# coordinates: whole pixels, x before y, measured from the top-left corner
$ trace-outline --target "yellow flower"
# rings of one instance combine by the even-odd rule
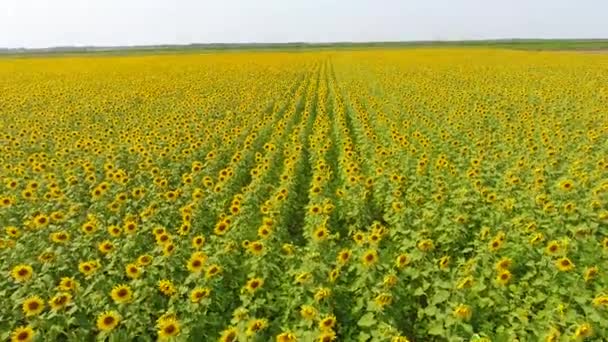
[[[592,267],[587,268],[584,273],[584,278],[586,282],[588,282],[592,280],[598,275],[599,271],[599,270],[596,266],[592,266]]]
[[[336,335],[334,331],[330,330],[326,330],[321,332],[317,339],[318,342],[331,342],[336,340]]]
[[[261,278],[252,278],[247,281],[245,288],[248,292],[253,294],[255,292],[264,285],[264,280]]]
[[[111,293],[111,297],[114,301],[115,303],[119,304],[123,304],[131,302],[133,299],[133,293],[131,289],[128,285],[124,284],[119,284],[121,285],[117,285],[112,289]]]
[[[193,289],[190,294],[190,296],[191,302],[196,303],[201,302],[199,301],[203,299],[206,298],[210,295],[211,290],[208,288],[202,288],[198,287],[198,288]]]
[[[337,262],[343,265],[347,263],[350,260],[352,253],[349,249],[342,249],[338,254],[337,258]]]
[[[11,342],[29,342],[33,341],[35,336],[35,332],[32,327],[28,325],[29,326],[23,326],[19,327],[12,331],[11,335]]]
[[[608,295],[599,295],[595,297],[592,302],[594,306],[598,307],[603,306],[608,306]]]
[[[579,325],[575,331],[575,337],[579,339],[585,339],[592,336],[593,334],[593,329],[591,325],[587,323],[584,323]]]
[[[318,302],[319,302],[328,297],[331,295],[331,290],[327,288],[318,288],[314,295],[314,299]]]
[[[324,226],[320,226],[314,231],[312,236],[313,240],[313,241],[317,242],[326,241],[329,236],[329,230]]]
[[[508,270],[503,270],[499,272],[496,279],[499,284],[505,286],[503,285],[507,285],[510,281],[512,277],[512,275],[510,271]]]
[[[30,296],[23,301],[22,305],[22,309],[24,313],[27,317],[40,315],[39,314],[44,310],[45,305],[43,299],[38,296]]]
[[[237,332],[236,328],[232,327],[231,327],[223,331],[222,332],[220,338],[220,342],[236,342],[237,340]]]
[[[329,315],[322,318],[319,322],[319,328],[323,331],[327,331],[333,329],[336,323],[336,319],[334,315]]]
[[[283,332],[276,336],[276,342],[297,342],[297,338],[295,334],[291,332]]]
[[[33,274],[33,268],[28,265],[22,264],[14,267],[11,272],[11,275],[15,281],[21,283],[29,281],[32,278]]]
[[[512,261],[511,259],[507,257],[503,257],[496,263],[495,267],[497,271],[508,270],[510,269],[512,265]]]
[[[471,317],[473,312],[470,306],[462,304],[459,304],[454,310],[454,316],[455,316],[460,319],[466,321],[470,320]]]
[[[433,250],[434,248],[434,244],[432,240],[428,239],[426,239],[419,241],[417,244],[418,249],[424,252],[428,252]]]
[[[314,320],[317,314],[317,312],[315,308],[309,305],[302,305],[300,309],[300,313],[303,318],[307,320]]]
[[[362,261],[364,265],[369,267],[370,266],[374,265],[378,260],[378,254],[376,250],[370,249],[365,252],[362,257]]]
[[[555,262],[555,264],[558,269],[559,270],[565,272],[573,270],[575,266],[567,257],[562,257]]]
[[[262,330],[264,330],[268,325],[268,321],[265,319],[255,319],[250,322],[249,322],[246,333],[249,336],[251,336]]]
[[[175,294],[177,290],[176,291],[175,285],[169,280],[165,279],[158,281],[158,287],[161,292],[162,293],[167,296],[171,296]]]
[[[97,328],[101,331],[108,332],[116,328],[120,322],[121,318],[119,314],[115,311],[106,311],[97,316]]]
[[[174,318],[169,318],[167,319],[160,320],[157,326],[158,330],[157,332],[159,339],[163,340],[171,338],[180,335],[180,323]]]
[[[52,310],[55,311],[61,310],[70,304],[72,297],[70,293],[64,292],[56,295],[49,301],[49,305],[50,305]]]
[[[192,273],[198,273],[202,272],[205,263],[207,258],[205,254],[201,252],[195,252],[190,258],[190,259],[187,264],[187,269]]]
[[[59,290],[64,291],[73,291],[77,289],[78,283],[74,278],[68,277],[62,277],[60,281],[58,287]]]

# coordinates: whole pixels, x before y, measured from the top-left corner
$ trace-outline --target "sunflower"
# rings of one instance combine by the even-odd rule
[[[253,294],[254,293],[262,287],[264,283],[264,279],[255,277],[248,280],[245,286],[245,288],[248,292]]]
[[[507,257],[502,257],[495,265],[495,269],[500,272],[500,271],[504,270],[508,270],[510,269],[512,265],[512,261],[511,259]]]
[[[125,272],[127,277],[131,279],[136,279],[140,277],[142,273],[142,272],[138,264],[134,263],[130,263],[125,266]]]
[[[584,273],[584,276],[585,282],[588,282],[594,279],[595,279],[599,272],[599,271],[598,267],[594,266],[587,268]]]
[[[123,304],[131,302],[133,299],[133,292],[131,288],[127,285],[125,284],[121,284],[114,286],[114,287],[111,291],[111,298],[113,299],[116,304]]]
[[[508,284],[510,281],[512,277],[512,275],[510,271],[508,270],[503,270],[499,272],[496,279],[498,284],[503,285],[503,286]]]
[[[198,288],[193,289],[190,294],[190,299],[192,303],[197,303],[201,300],[205,298],[209,297],[211,290],[208,288],[202,288],[198,287]]]
[[[340,274],[340,270],[338,268],[334,268],[329,272],[328,277],[329,281],[333,283],[334,282],[336,281]]]
[[[53,296],[49,302],[50,307],[51,306],[52,311],[58,311],[64,308],[71,303],[72,296],[71,294],[66,292],[63,292]]]
[[[314,320],[317,314],[317,310],[313,307],[309,305],[302,305],[300,309],[300,313],[303,318],[310,321]]]
[[[424,252],[428,252],[433,250],[434,248],[434,244],[432,240],[428,239],[426,239],[419,241],[417,244],[418,249]]]
[[[391,340],[391,342],[410,342],[410,341],[407,337],[403,336],[394,336]]]
[[[61,291],[73,291],[77,289],[78,283],[74,278],[68,277],[62,277],[57,288]]]
[[[23,301],[22,305],[22,309],[24,313],[27,317],[40,315],[39,314],[44,310],[45,305],[43,299],[38,296],[30,296]]]
[[[331,295],[331,290],[327,288],[318,288],[315,293],[314,295],[314,299],[318,302],[322,301],[323,300]]]
[[[551,240],[547,245],[545,249],[545,252],[550,255],[555,255],[559,253],[560,251],[560,245],[558,241],[556,240]]]
[[[570,259],[566,257],[562,257],[555,262],[555,264],[559,271],[565,272],[573,270],[575,266]]]
[[[79,263],[79,271],[86,277],[90,276],[96,272],[98,267],[98,263],[95,261],[88,261],[84,262]]]
[[[216,264],[211,264],[207,269],[205,273],[205,277],[207,278],[211,278],[221,273],[222,271],[222,267]]]
[[[313,241],[318,242],[324,241],[328,238],[329,234],[329,230],[324,226],[320,226],[313,232],[312,237]]]
[[[199,252],[198,253],[194,253],[190,258],[187,264],[187,269],[192,273],[199,273],[203,270],[205,262],[207,258],[206,257],[203,253]]]
[[[229,228],[229,224],[224,220],[223,220],[219,222],[218,222],[215,227],[214,229],[214,233],[219,236],[223,235],[227,232]]]
[[[140,256],[139,256],[137,260],[137,264],[141,266],[147,266],[151,264],[153,260],[153,258],[151,255],[145,254]]]
[[[107,228],[108,233],[113,237],[118,237],[120,236],[122,231],[121,228],[115,225],[112,225]]]
[[[96,324],[98,329],[103,332],[107,332],[111,331],[117,327],[120,322],[121,318],[119,314],[115,311],[107,311],[98,315]]]
[[[494,252],[501,248],[503,244],[503,240],[499,238],[494,238],[494,239],[490,241],[488,247],[490,251]]]
[[[21,283],[29,281],[33,276],[33,269],[30,265],[21,264],[14,267],[11,272],[11,275],[15,281]]]
[[[575,337],[578,339],[585,339],[592,336],[594,332],[592,326],[588,323],[583,323],[578,326],[575,331]]]
[[[248,324],[246,332],[247,335],[250,336],[254,335],[260,331],[265,329],[268,325],[268,321],[265,319],[255,319],[251,321]]]
[[[444,256],[442,257],[441,257],[438,264],[439,264],[440,269],[445,270],[449,267],[450,256]]]
[[[608,295],[598,295],[592,300],[592,304],[596,307],[598,307],[603,306],[608,307]]]
[[[365,243],[366,241],[366,235],[362,232],[357,232],[353,234],[353,238],[355,242],[357,245],[361,245]]]
[[[166,296],[170,296],[174,295],[177,291],[175,285],[169,280],[165,279],[158,281],[158,287],[161,292]]]
[[[574,186],[574,182],[570,179],[564,179],[558,183],[558,187],[560,190],[568,192],[569,191],[573,190],[575,185]]]
[[[32,327],[28,325],[29,326],[23,326],[19,327],[12,331],[11,335],[11,342],[32,342],[35,336],[35,332]]]
[[[408,265],[410,260],[409,255],[408,255],[404,253],[399,255],[398,255],[395,261],[395,265],[396,267],[401,269],[407,266]]]
[[[474,282],[474,278],[471,276],[467,276],[459,281],[457,285],[458,290],[459,289],[470,288],[473,286]]]
[[[176,246],[172,243],[168,243],[164,245],[163,250],[163,254],[166,258],[167,257],[171,255],[172,255],[175,250]]]
[[[383,307],[391,304],[393,300],[393,296],[389,293],[379,293],[374,299],[374,301],[379,307]]]
[[[16,238],[17,238],[20,236],[20,232],[17,227],[11,226],[5,228],[5,231],[9,237]]]
[[[164,319],[159,322],[157,326],[158,330],[157,332],[160,340],[168,339],[180,335],[180,324],[178,320],[174,318],[170,318],[168,319]]]
[[[369,267],[370,266],[374,265],[378,260],[378,254],[376,250],[371,249],[366,251],[363,255],[361,259],[364,265]]]
[[[470,320],[470,319],[472,315],[472,310],[470,306],[462,304],[459,304],[454,310],[453,312],[454,316],[462,320],[466,321]]]
[[[231,328],[226,329],[221,332],[221,335],[219,341],[222,342],[236,342],[237,340],[237,332],[236,328],[232,327],[229,327]]]
[[[276,342],[297,342],[297,337],[294,333],[290,332],[283,332],[276,336]]]
[[[99,244],[98,247],[99,251],[104,255],[109,253],[113,251],[114,250],[114,246],[111,241],[107,240],[105,240]]]
[[[258,256],[263,254],[264,250],[264,244],[260,241],[254,241],[250,243],[248,249],[252,254]]]
[[[201,235],[197,236],[195,236],[192,240],[192,246],[194,249],[198,249],[202,248],[205,242],[205,237]]]
[[[336,323],[336,319],[335,316],[331,315],[327,315],[329,316],[326,316],[319,321],[319,328],[323,331],[327,331],[333,329]]]
[[[70,234],[64,231],[59,231],[61,232],[57,232],[51,233],[51,240],[52,242],[60,244],[69,241],[70,237]]]
[[[553,326],[545,336],[545,342],[558,342],[561,334],[560,335],[560,331],[554,327]]]
[[[331,330],[326,330],[328,331],[322,331],[318,337],[317,340],[319,342],[331,342],[336,340],[336,336],[335,332]]]
[[[337,260],[338,263],[343,265],[347,263],[350,260],[352,253],[349,249],[343,249],[338,253]]]

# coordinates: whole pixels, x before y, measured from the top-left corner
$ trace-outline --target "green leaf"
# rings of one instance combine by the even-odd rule
[[[377,323],[376,322],[376,321],[373,313],[369,312],[368,312],[361,317],[357,324],[362,327],[370,327]]]

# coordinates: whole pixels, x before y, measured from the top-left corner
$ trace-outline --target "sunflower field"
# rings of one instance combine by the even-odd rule
[[[106,56],[0,58],[0,341],[7,341],[355,341],[605,341],[608,337],[608,54],[434,48],[426,49]]]

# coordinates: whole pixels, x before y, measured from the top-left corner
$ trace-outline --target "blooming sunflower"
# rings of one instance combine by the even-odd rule
[[[453,312],[454,316],[462,320],[466,321],[470,320],[470,319],[472,315],[472,310],[470,306],[462,304],[459,304],[454,310]]]
[[[61,291],[73,291],[77,288],[78,284],[78,283],[74,278],[68,277],[62,277],[57,288]]]
[[[254,293],[262,287],[264,283],[264,279],[255,277],[248,280],[245,286],[245,288],[248,292],[253,294]]]
[[[336,323],[336,319],[335,316],[331,315],[327,315],[329,316],[326,316],[319,321],[319,328],[323,331],[327,331],[333,329]]]
[[[33,274],[33,268],[29,265],[22,264],[14,267],[11,272],[11,275],[15,281],[21,283],[29,281],[32,278]]]
[[[198,288],[193,289],[190,294],[190,298],[191,302],[196,303],[200,302],[203,298],[207,298],[210,294],[211,290],[208,288],[202,288],[198,287]]]
[[[97,316],[97,321],[96,323],[97,327],[100,331],[107,332],[111,331],[117,327],[120,322],[121,318],[119,314],[115,311],[107,311],[102,313]]]
[[[573,270],[575,266],[570,259],[566,257],[563,257],[558,259],[555,263],[555,264],[559,271],[565,272]]]
[[[40,314],[44,309],[45,305],[43,299],[38,296],[30,296],[23,301],[22,305],[22,309],[24,313],[27,317],[36,316]]]
[[[226,329],[221,332],[220,341],[221,342],[236,342],[237,340],[237,332],[236,328],[232,327]]]
[[[302,305],[300,309],[300,313],[301,315],[304,319],[312,321],[316,317],[317,313],[316,309],[313,307],[309,305]]]
[[[166,296],[170,296],[174,295],[177,291],[175,285],[169,280],[165,279],[158,281],[158,287],[161,292]]]
[[[169,319],[164,319],[159,322],[157,326],[158,330],[157,332],[159,339],[163,340],[171,338],[180,335],[180,324],[178,320],[174,318],[167,318]]]
[[[28,325],[29,326],[23,326],[19,327],[12,331],[11,335],[11,342],[32,342],[35,336],[35,332],[32,327]]]
[[[363,255],[361,259],[363,264],[368,267],[374,265],[378,260],[378,254],[376,250],[372,249],[366,251]]]
[[[282,332],[276,336],[276,342],[297,342],[297,337],[294,333],[290,332]]]
[[[501,270],[498,274],[496,279],[498,284],[503,285],[503,286],[508,284],[510,281],[512,277],[512,276],[511,272],[508,270]]]
[[[50,307],[51,306],[52,311],[58,311],[64,308],[71,303],[72,296],[71,294],[66,292],[63,292],[53,296],[49,302]]]
[[[249,322],[247,328],[246,333],[249,337],[250,336],[254,335],[260,331],[265,329],[268,325],[268,321],[265,319],[253,319],[253,320]]]
[[[129,285],[124,284],[120,284],[115,286],[114,287],[111,291],[111,297],[114,301],[115,303],[120,304],[125,304],[131,302],[133,299],[133,292]]]

